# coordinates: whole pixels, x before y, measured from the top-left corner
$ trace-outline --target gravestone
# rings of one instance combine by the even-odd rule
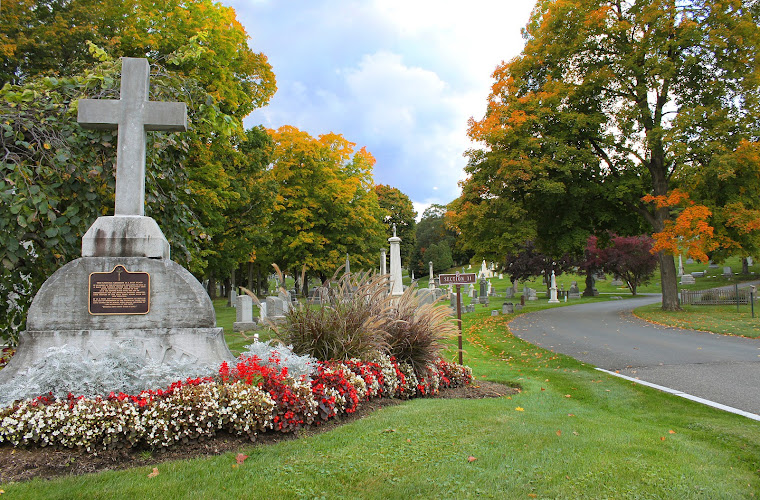
[[[695,277],[691,274],[686,273],[681,276],[680,283],[682,285],[686,285],[695,284],[696,282]]]
[[[505,298],[510,299],[510,298],[514,298],[515,293],[513,288],[511,286],[507,288],[505,294]]]
[[[533,301],[538,300],[537,294],[536,290],[526,286],[525,289],[524,296],[526,296],[527,300]]]
[[[266,297],[266,315],[269,320],[274,321],[280,320],[284,319],[285,312],[285,304],[288,303],[279,297],[271,296]]]
[[[728,266],[724,266],[726,267],[723,267],[723,276],[727,278],[732,278],[734,275],[732,271],[732,268]]]
[[[262,321],[262,322],[267,319],[267,306],[266,302],[262,302],[259,306],[260,310],[260,321]]]
[[[491,316],[497,316],[499,315],[499,311],[497,310],[492,310],[491,312]]]
[[[615,277],[610,283],[610,285],[618,287],[623,286],[624,286],[624,284],[622,280],[618,277]]]
[[[0,371],[0,384],[7,383],[46,356],[49,348],[65,345],[92,359],[100,359],[103,352],[135,345],[148,363],[169,364],[176,362],[193,362],[200,371],[234,359],[225,342],[223,329],[216,326],[214,308],[203,286],[185,268],[170,260],[169,244],[155,220],[144,215],[146,131],[182,131],[187,129],[186,104],[149,101],[149,66],[146,59],[123,58],[120,99],[80,99],[78,106],[78,120],[83,127],[117,130],[115,216],[99,217],[82,238],[82,257],[68,263],[51,275],[40,288],[28,311],[27,330],[21,333],[17,352],[8,365]]]
[[[460,309],[464,307],[463,302],[463,298],[462,294],[459,294],[459,295],[455,292],[450,292],[449,296],[450,298],[450,306],[456,313],[457,307],[457,297],[458,297],[460,305]]]
[[[416,296],[419,306],[430,305],[435,301],[435,295],[432,290],[423,288],[416,291]]]
[[[253,317],[253,300],[247,293],[236,297],[236,320],[233,324],[233,331],[238,332],[242,332],[254,330],[258,328],[258,326]]]
[[[581,295],[578,285],[577,281],[572,281],[570,289],[568,291],[568,298],[571,299],[580,299]]]
[[[549,303],[559,303],[558,297],[557,294],[557,290],[555,273],[552,269],[550,285],[550,296]]]
[[[479,301],[482,305],[488,301],[488,283],[484,275],[483,277],[480,278],[479,285]],[[485,266],[485,260],[484,262],[484,268]]]
[[[235,290],[231,290],[230,292],[229,303],[230,307],[237,307],[237,294]]]
[[[428,287],[432,289],[435,288],[434,271],[433,266],[433,262],[429,260],[429,278]]]
[[[514,304],[510,302],[509,302],[502,304],[502,314],[510,314],[514,312]]]

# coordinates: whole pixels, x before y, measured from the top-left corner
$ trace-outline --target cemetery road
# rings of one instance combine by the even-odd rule
[[[565,354],[586,363],[622,374],[756,414],[760,414],[760,340],[727,336],[669,327],[648,323],[633,316],[632,310],[639,306],[660,301],[660,297],[652,295],[646,297],[554,308],[518,316],[508,326],[514,335],[533,344],[555,352]]]

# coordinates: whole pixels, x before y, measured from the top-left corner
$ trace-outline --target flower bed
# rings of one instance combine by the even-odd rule
[[[232,368],[225,362],[216,377],[205,377],[175,382],[163,390],[144,391],[136,395],[116,393],[98,397],[69,396],[65,399],[43,396],[0,409],[0,443],[10,443],[16,446],[50,446],[60,448],[82,448],[91,452],[101,449],[145,446],[153,448],[168,447],[178,443],[211,437],[221,430],[255,439],[257,433],[266,431],[291,432],[307,425],[318,424],[343,413],[353,413],[361,402],[382,397],[409,398],[435,395],[440,389],[465,385],[472,380],[471,368],[440,360],[426,366],[423,374],[417,375],[410,365],[382,355],[371,361],[351,360],[344,362],[315,362],[311,375],[289,376],[287,366],[282,366],[277,355],[263,361],[254,355],[243,355]]]

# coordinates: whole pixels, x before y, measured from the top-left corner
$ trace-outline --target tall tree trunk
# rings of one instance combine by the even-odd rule
[[[211,300],[215,300],[217,297],[217,284],[216,279],[213,273],[211,273],[208,280],[207,291],[209,296]]]
[[[741,273],[745,275],[749,274],[749,266],[748,261],[746,257],[745,257],[743,258],[742,259],[742,269]]]
[[[255,265],[251,262],[247,262],[247,287],[248,289],[253,291],[255,290],[254,281],[254,272],[253,265]]]
[[[661,278],[662,304],[662,309],[666,311],[676,311],[681,310],[678,296],[677,275],[674,256],[660,252],[658,256]]]
[[[229,298],[230,300],[231,284],[230,279],[231,278],[227,277],[221,282],[221,293],[223,298],[227,298],[228,300],[228,304],[230,304]]]

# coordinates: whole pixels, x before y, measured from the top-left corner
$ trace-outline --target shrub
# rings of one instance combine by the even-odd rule
[[[245,346],[246,351],[241,353],[241,357],[247,357],[256,356],[262,365],[273,367],[287,368],[287,373],[292,377],[298,379],[304,375],[308,380],[315,369],[316,363],[316,359],[308,355],[299,356],[293,352],[293,346],[275,345],[276,340],[271,340],[264,342],[254,341],[254,343]]]
[[[323,289],[327,290],[323,297],[323,304],[319,307],[302,304],[295,305],[286,313],[284,323],[272,326],[278,336],[285,343],[293,346],[293,351],[298,354],[311,356],[319,360],[347,360],[353,358],[367,359],[375,351],[385,352],[387,348],[385,325],[385,317],[390,304],[390,299],[387,294],[388,288],[388,277],[363,273],[346,275],[336,282],[334,277],[323,285]]]

